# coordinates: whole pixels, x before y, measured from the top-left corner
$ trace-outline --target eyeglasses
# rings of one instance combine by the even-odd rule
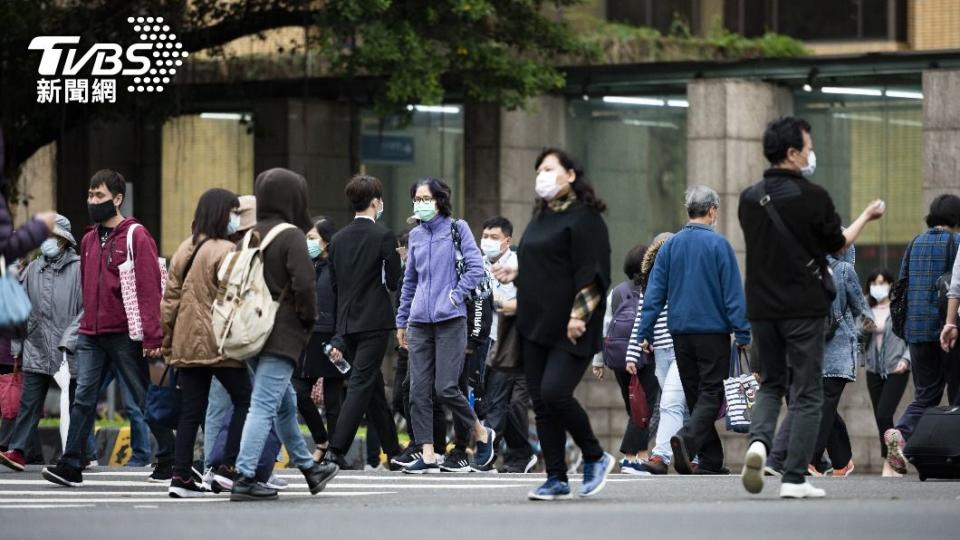
[[[431,197],[415,197],[413,200],[414,203],[427,203],[434,202],[434,199]]]

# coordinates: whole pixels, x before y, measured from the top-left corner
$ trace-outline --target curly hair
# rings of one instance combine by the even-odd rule
[[[643,290],[645,290],[648,282],[649,277],[655,262],[656,257],[660,249],[668,240],[674,236],[673,233],[665,232],[657,235],[653,240],[646,252],[641,263],[640,278],[640,283]]]

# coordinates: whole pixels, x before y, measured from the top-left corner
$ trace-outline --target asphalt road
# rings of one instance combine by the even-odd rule
[[[915,477],[888,479],[864,475],[841,479],[820,479],[815,484],[828,490],[828,498],[820,501],[782,501],[777,498],[778,482],[770,481],[760,496],[747,496],[736,477],[638,477],[614,474],[605,490],[592,499],[547,503],[526,501],[525,492],[542,481],[543,475],[450,474],[413,477],[396,473],[342,472],[320,496],[310,496],[298,471],[282,470],[281,475],[292,483],[276,502],[230,503],[224,495],[184,501],[167,498],[165,486],[145,483],[149,470],[105,469],[86,475],[84,488],[70,489],[51,486],[40,477],[39,468],[31,467],[26,473],[0,472],[0,540],[51,539],[299,539],[303,538],[374,539],[430,538],[467,539],[604,539],[608,538],[679,539],[735,539],[758,538],[819,540],[832,539],[960,539],[960,482],[921,482]],[[573,476],[573,489],[578,487],[579,477]]]

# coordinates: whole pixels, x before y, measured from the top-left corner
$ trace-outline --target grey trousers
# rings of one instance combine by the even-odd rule
[[[467,341],[466,318],[458,318],[434,324],[410,324],[407,330],[409,358],[411,414],[416,445],[433,444],[433,391],[438,399],[451,410],[455,421],[472,427],[478,419],[460,388],[459,381],[464,365]]]
[[[761,385],[753,411],[750,435],[750,442],[761,441],[771,452],[781,404],[789,386],[790,399],[789,412],[792,420],[782,478],[783,483],[803,483],[806,469],[811,460],[819,431],[823,397],[822,367],[824,347],[824,318],[752,321],[754,351],[759,359]]]

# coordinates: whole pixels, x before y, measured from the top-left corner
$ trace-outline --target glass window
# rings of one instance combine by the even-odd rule
[[[453,192],[454,215],[462,215],[463,203],[463,106],[447,104],[440,106],[416,106],[410,123],[403,125],[399,118],[386,118],[382,122],[372,110],[362,112],[362,126],[360,138],[360,159],[363,172],[377,177],[384,183],[385,193],[384,225],[399,233],[410,227],[405,220],[413,214],[409,188],[421,176],[438,176],[449,184]]]
[[[695,10],[699,4],[698,0],[607,0],[607,19],[613,22],[617,22],[640,26],[655,28],[663,34],[669,34],[675,15],[686,21],[688,27],[694,28]]]
[[[592,98],[588,100],[571,100],[568,110],[567,134],[569,150],[583,163],[587,176],[608,206],[605,218],[610,231],[614,283],[624,279],[621,269],[626,252],[636,244],[648,245],[656,234],[666,231],[676,231],[687,221],[683,206],[683,194],[686,188],[686,121],[687,113],[685,95],[670,96],[642,96]]]
[[[889,39],[891,26],[895,24],[894,32],[897,39],[905,39],[905,32],[899,29],[905,27],[906,5],[903,0],[807,0],[800,2],[793,0],[724,0],[724,18],[727,28],[749,37],[761,35],[770,30],[804,40],[873,39]],[[891,3],[893,7],[894,21],[889,20],[891,13],[888,7]]]
[[[868,226],[857,242],[857,270],[862,280],[876,267],[885,267],[897,274],[900,259],[907,243],[923,229],[922,156],[922,95],[919,85],[915,87],[899,87],[829,88],[830,94],[819,91],[796,93],[795,112],[811,123],[818,168],[812,180],[828,190],[844,223],[850,223],[872,199],[881,198],[887,202],[887,211],[883,219]]]

